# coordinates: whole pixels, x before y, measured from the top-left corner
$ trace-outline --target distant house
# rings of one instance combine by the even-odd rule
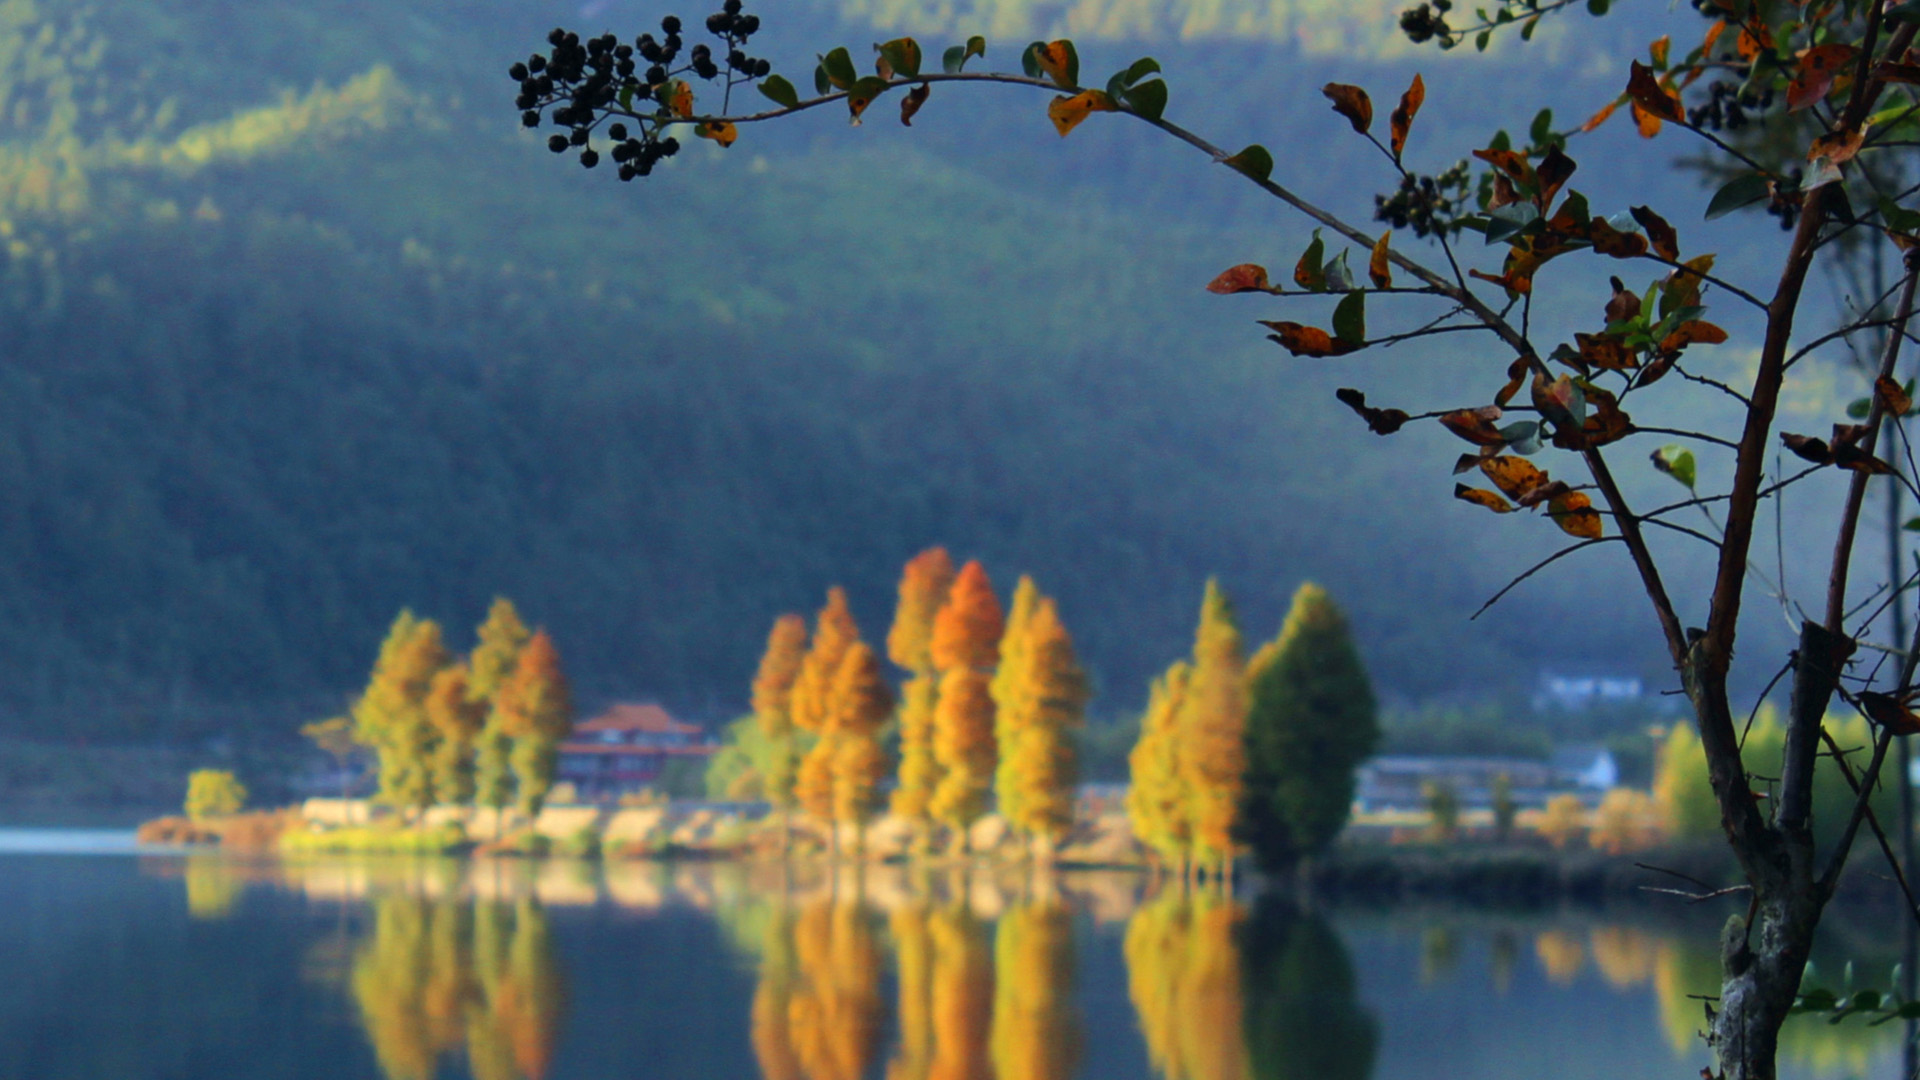
[[[570,740],[559,745],[559,778],[573,783],[581,797],[591,799],[611,798],[638,790],[655,781],[668,761],[680,757],[708,758],[719,750],[699,726],[678,722],[658,704],[619,703],[591,719],[576,725]]]
[[[1535,708],[1557,707],[1564,710],[1577,711],[1600,705],[1639,701],[1644,692],[1644,685],[1640,677],[1627,675],[1570,674],[1546,672],[1541,674],[1534,700]]]
[[[1551,755],[1549,764],[1560,782],[1579,788],[1605,791],[1617,785],[1619,781],[1618,764],[1611,752],[1604,747],[1595,745],[1580,745],[1557,748]]]
[[[1518,806],[1541,806],[1557,786],[1554,772],[1547,762],[1514,758],[1435,756],[1381,756],[1364,763],[1357,772],[1356,807],[1363,812],[1423,809],[1426,805],[1425,791],[1428,784],[1451,787],[1466,808],[1479,808],[1491,805],[1494,786],[1499,776],[1505,775]]]

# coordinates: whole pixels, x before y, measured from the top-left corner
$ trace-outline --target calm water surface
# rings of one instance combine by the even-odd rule
[[[879,868],[833,878],[766,867],[473,863],[341,858],[289,864],[179,855],[129,856],[111,834],[0,836],[0,1077],[34,1080],[535,1079],[749,1080],[1381,1080],[1694,1077],[1703,1063],[1700,994],[1715,989],[1714,921],[1674,921],[1656,909],[1518,916],[1448,909],[1306,912],[1281,901],[1147,895],[1131,874],[1062,874],[1048,881]],[[1786,1038],[1790,1077],[1896,1077],[1900,1031],[1795,1021]],[[1821,959],[1821,968],[1884,983],[1893,958],[1865,929]]]

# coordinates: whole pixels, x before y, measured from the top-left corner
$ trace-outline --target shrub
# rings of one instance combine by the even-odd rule
[[[245,807],[248,791],[229,770],[199,769],[190,774],[185,804],[186,815],[193,821],[200,822],[211,818],[235,814]]]

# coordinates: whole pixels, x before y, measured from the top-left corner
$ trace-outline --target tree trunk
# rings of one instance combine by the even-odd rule
[[[1723,1080],[1775,1080],[1779,1032],[1796,998],[1822,905],[1807,898],[1811,890],[1791,889],[1758,898],[1753,906],[1755,925],[1750,928],[1740,916],[1730,917],[1722,934],[1723,982],[1719,1010],[1708,1039],[1719,1057]]]

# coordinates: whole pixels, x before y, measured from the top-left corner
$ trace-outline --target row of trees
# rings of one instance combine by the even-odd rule
[[[1216,582],[1208,581],[1192,656],[1177,662],[1153,683],[1139,738],[1130,756],[1129,817],[1136,837],[1169,865],[1228,876],[1236,853],[1248,848],[1265,869],[1285,869],[1325,848],[1345,825],[1353,798],[1354,768],[1371,753],[1379,737],[1375,698],[1344,618],[1323,588],[1308,582],[1300,587],[1278,635],[1247,658],[1230,600]]]
[[[435,804],[489,806],[497,811],[514,804],[525,814],[537,814],[554,780],[559,745],[573,728],[570,692],[556,647],[546,630],[530,631],[511,602],[498,597],[478,630],[476,647],[463,659],[447,649],[440,624],[403,609],[384,640],[365,692],[352,705],[349,716],[312,732],[321,743],[344,732],[377,755],[380,800],[416,816]]]
[[[936,828],[945,828],[954,847],[965,851],[971,826],[995,803],[1010,825],[1030,839],[1038,856],[1046,859],[1071,823],[1077,774],[1073,732],[1083,723],[1087,684],[1054,601],[1023,576],[1004,610],[981,563],[971,561],[957,569],[945,548],[933,547],[915,556],[904,569],[895,616],[886,641],[887,657],[907,675],[897,696],[887,679],[877,650],[863,641],[842,589],[833,587],[811,630],[799,614],[776,619],[753,686],[753,761],[760,792],[785,816],[797,808],[834,828],[863,825],[881,808],[880,787],[893,765],[881,742],[882,728],[898,716],[899,751],[892,812],[915,823],[923,850],[932,845]]]

